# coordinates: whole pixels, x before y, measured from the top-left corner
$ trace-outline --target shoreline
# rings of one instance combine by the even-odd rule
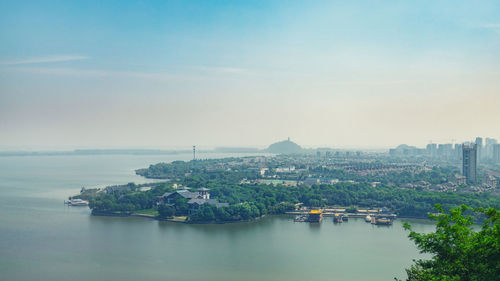
[[[182,221],[182,220],[175,219],[175,217],[170,219],[163,219],[153,215],[144,214],[136,213],[125,214],[113,213],[109,213],[101,212],[95,213],[91,211],[90,215],[93,216],[97,216],[120,217],[137,217],[150,219],[159,221],[163,221],[176,223],[193,224],[191,225],[198,224],[219,224],[238,223],[251,222],[259,220],[267,215],[262,216],[249,220],[229,221],[219,222],[215,221],[199,222],[190,222],[186,220]],[[288,214],[279,214],[282,215],[290,215]],[[272,216],[274,215],[269,215]]]
[[[168,219],[163,219],[156,216],[145,214],[136,213],[126,214],[102,213],[95,213],[91,212],[91,216],[98,216],[121,217],[134,217],[145,218],[153,220],[160,221],[176,223],[181,223],[194,225],[199,224],[199,225],[206,224],[226,224],[239,223],[252,222],[257,221],[267,216],[283,216],[283,215],[292,217],[297,214],[293,213],[289,213],[268,215],[261,216],[250,220],[229,221],[219,222],[215,221],[199,222],[190,222],[186,220],[182,221],[174,218]],[[398,216],[397,219],[412,219],[425,220],[432,221],[428,218],[422,217],[402,216]],[[358,216],[352,216],[352,218],[364,218],[360,215]]]

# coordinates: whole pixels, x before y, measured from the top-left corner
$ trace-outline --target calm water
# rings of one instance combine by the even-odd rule
[[[256,222],[219,225],[188,225],[162,222],[140,218],[92,217],[87,208],[63,206],[63,199],[78,192],[81,186],[91,187],[132,182],[150,181],[135,175],[132,170],[162,161],[188,160],[191,154],[170,156],[116,156],[54,156],[32,157],[0,157],[0,280],[174,280],[337,280],[391,280],[395,277],[404,277],[404,271],[419,254],[401,226],[403,220],[397,220],[392,227],[377,227],[355,219],[341,225],[334,225],[328,217],[319,225],[303,223],[294,223],[290,216],[268,217]],[[416,231],[433,231],[433,225],[426,221],[412,221]]]

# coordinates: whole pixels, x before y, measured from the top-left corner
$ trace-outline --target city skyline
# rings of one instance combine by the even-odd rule
[[[500,105],[499,85],[500,71],[500,3],[492,1],[446,3],[433,1],[409,2],[362,2],[318,1],[283,4],[279,1],[221,2],[191,1],[180,6],[178,2],[95,1],[71,2],[32,1],[14,2],[3,1],[0,8],[0,149],[46,149],[120,147],[166,147],[265,146],[288,137],[305,147],[374,148],[390,148],[402,143],[422,147],[431,141],[442,143],[482,136],[499,139]]]
[[[481,157],[491,158],[495,158],[497,153],[500,160],[500,153],[494,149],[500,149],[500,145],[497,139],[488,137],[475,137],[468,140],[458,140],[454,139],[450,141],[445,141],[441,143],[431,141],[424,145],[408,145],[408,143],[404,143],[391,146],[371,146],[367,144],[363,146],[317,145],[303,145],[288,137],[285,139],[276,140],[274,143],[285,141],[291,141],[296,143],[304,149],[320,149],[371,151],[376,152],[391,152],[402,146],[407,147],[412,150],[416,148],[416,153],[419,154],[425,151],[431,156],[437,153],[444,153],[444,149],[448,153],[460,151],[460,155],[464,145],[470,145],[477,144],[479,149],[485,149],[478,152]],[[0,146],[0,152],[32,151],[47,152],[87,150],[157,150],[167,150],[191,151],[195,146],[197,150],[205,151],[220,148],[242,148],[259,149],[264,150],[268,148],[271,144],[251,145],[188,145],[184,145],[130,146],[108,145],[94,146],[73,146],[69,145],[57,146]],[[477,139],[484,139],[482,145],[478,145]]]

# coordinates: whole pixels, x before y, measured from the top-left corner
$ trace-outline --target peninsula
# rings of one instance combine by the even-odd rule
[[[137,185],[133,183],[96,190],[83,190],[76,198],[88,200],[93,215],[138,215],[196,223],[218,223],[251,220],[265,215],[280,214],[291,211],[321,208],[347,208],[353,212],[359,209],[380,209],[384,207],[399,216],[406,217],[426,218],[438,202],[447,210],[463,204],[473,207],[491,207],[500,208],[498,189],[487,185],[467,185],[460,181],[460,171],[453,163],[433,162],[428,159],[404,159],[385,154],[330,151],[302,152],[301,153],[196,160],[154,164],[146,168],[136,170],[137,174],[147,178],[160,179],[165,181],[143,185]],[[286,142],[285,147],[296,147]]]

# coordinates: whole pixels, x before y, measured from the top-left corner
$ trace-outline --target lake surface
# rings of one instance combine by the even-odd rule
[[[156,162],[191,159],[191,154],[179,155],[127,155],[0,157],[0,280],[86,280],[207,280],[249,280],[391,280],[395,277],[405,278],[404,270],[420,255],[402,227],[402,219],[396,220],[393,226],[374,226],[366,223],[361,219],[352,219],[347,223],[336,225],[328,217],[320,224],[296,223],[288,216],[271,216],[254,222],[217,225],[191,225],[163,222],[142,218],[95,217],[86,207],[69,207],[62,204],[64,199],[79,192],[81,187],[102,187],[107,185],[151,181],[135,175],[134,170]],[[434,226],[431,222],[423,220],[411,220],[414,229],[421,232],[434,231]],[[228,154],[199,154],[202,158],[232,156]]]

